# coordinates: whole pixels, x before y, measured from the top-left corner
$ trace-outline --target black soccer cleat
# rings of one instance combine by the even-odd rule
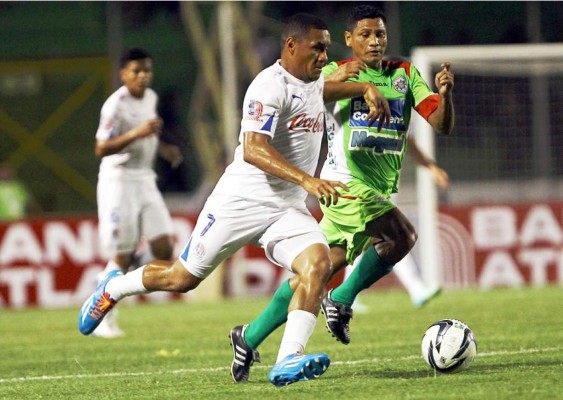
[[[322,312],[325,316],[327,329],[337,340],[346,345],[350,343],[350,333],[349,322],[353,315],[352,307],[344,304],[333,301],[330,297],[332,290],[324,296],[321,305]]]
[[[244,332],[247,326],[248,325],[239,325],[231,329],[229,336],[231,345],[233,349],[233,359],[230,370],[234,382],[240,382],[249,380],[250,368],[254,362],[260,362],[260,358],[259,353],[248,346],[244,338]]]

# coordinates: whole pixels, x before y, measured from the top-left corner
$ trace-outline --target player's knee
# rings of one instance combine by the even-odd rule
[[[300,283],[327,282],[332,272],[332,263],[330,258],[330,254],[326,245],[321,244],[317,244],[308,248],[297,257],[292,264],[293,271],[299,276]]]
[[[180,264],[176,262],[169,268],[168,273],[168,290],[173,292],[180,293],[186,293],[194,289],[201,283],[202,279],[196,277],[190,273]]]
[[[173,246],[172,237],[166,236],[157,239],[151,242],[151,251],[155,258],[161,260],[169,260],[172,258],[173,250]]]
[[[402,257],[406,256],[412,249],[416,243],[417,239],[417,232],[413,229],[411,230],[405,230],[401,231],[400,235],[397,236],[393,242],[393,246],[396,253]]]
[[[333,264],[328,256],[318,254],[310,260],[308,269],[310,274],[318,279],[320,279],[324,282],[328,281],[332,273]]]

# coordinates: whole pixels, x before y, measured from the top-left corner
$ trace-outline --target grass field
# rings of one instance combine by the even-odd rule
[[[352,322],[352,343],[348,346],[340,345],[324,329],[324,317],[320,316],[315,332],[308,345],[308,352],[327,352],[333,364],[319,380],[308,382],[299,382],[284,388],[276,388],[267,381],[267,374],[276,356],[282,330],[278,331],[261,346],[262,364],[254,364],[249,383],[233,384],[228,369],[232,355],[227,336],[231,326],[251,320],[266,303],[267,299],[226,300],[215,303],[185,303],[120,305],[120,321],[127,337],[110,340],[81,336],[76,328],[77,308],[61,310],[0,310],[0,399],[255,399],[474,399],[563,399],[563,290],[559,285],[540,289],[498,289],[490,291],[473,290],[446,292],[422,309],[415,310],[403,291],[367,292],[361,299],[369,308],[369,313],[356,315]],[[472,328],[478,341],[478,355],[469,369],[454,375],[436,375],[424,362],[420,354],[420,338],[429,324],[444,317],[461,319]]]

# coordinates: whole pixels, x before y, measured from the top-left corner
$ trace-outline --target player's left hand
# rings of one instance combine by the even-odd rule
[[[370,109],[367,118],[370,128],[376,121],[380,121],[378,123],[377,131],[380,132],[384,124],[385,123],[388,128],[390,126],[391,114],[388,102],[386,98],[381,93],[373,84],[367,84],[364,93],[364,98]]]
[[[441,189],[446,189],[449,185],[449,176],[445,170],[439,167],[435,164],[432,164],[428,167],[432,175],[437,186]]]
[[[446,96],[450,95],[453,89],[454,83],[454,74],[450,71],[451,66],[451,62],[443,62],[441,65],[442,70],[438,72],[435,77],[435,84],[438,90],[438,93],[442,96]]]
[[[170,144],[164,142],[160,142],[159,147],[159,155],[163,158],[170,163],[172,168],[175,169],[182,163],[184,159],[181,152],[180,148],[176,145]]]
[[[317,197],[320,203],[328,207],[337,204],[340,194],[335,188],[340,188],[347,193],[349,190],[348,186],[339,181],[333,181],[309,176],[303,181],[302,187],[309,193]]]

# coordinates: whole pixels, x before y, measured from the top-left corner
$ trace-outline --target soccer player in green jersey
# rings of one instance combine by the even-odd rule
[[[452,133],[454,122],[453,88],[454,79],[449,62],[444,62],[435,77],[437,93],[433,92],[410,62],[384,60],[387,43],[387,28],[385,16],[375,6],[361,5],[353,8],[349,16],[345,38],[347,46],[352,48],[354,58],[329,64],[323,68],[323,74],[329,75],[339,70],[347,81],[372,82],[388,100],[391,111],[391,123],[379,131],[368,126],[366,119],[368,109],[362,96],[336,102],[327,116],[328,156],[321,172],[321,178],[343,181],[349,188],[349,192],[343,193],[337,204],[328,208],[320,204],[324,215],[320,225],[328,240],[335,273],[349,264],[365,249],[364,255],[348,279],[324,297],[321,305],[329,331],[344,344],[350,343],[349,322],[353,312],[351,306],[357,294],[388,274],[396,263],[409,253],[416,241],[416,230],[406,217],[389,198],[392,193],[396,192],[401,164],[407,148],[406,137],[412,109],[416,110],[440,134]],[[237,382],[248,379],[250,366],[258,359],[257,346],[272,332],[286,321],[287,309],[296,285],[292,277],[278,288],[266,309],[250,324],[233,328],[230,334],[234,357],[231,367],[232,378]],[[343,76],[331,76],[336,80],[343,80]]]

